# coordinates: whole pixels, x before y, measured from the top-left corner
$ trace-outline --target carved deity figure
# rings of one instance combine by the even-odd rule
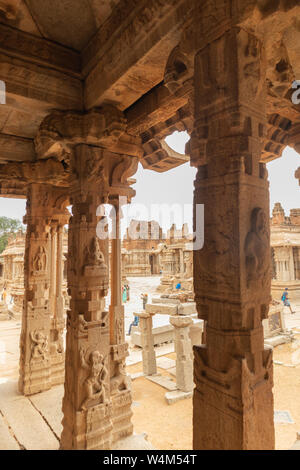
[[[51,354],[61,354],[64,352],[64,348],[63,341],[62,332],[59,332],[59,336],[57,340],[51,343],[50,348]]]
[[[46,335],[40,331],[31,332],[32,347],[31,350],[31,358],[34,359],[38,359],[42,358],[43,360],[47,358],[46,357],[48,353],[48,340]]]
[[[267,219],[265,214],[262,209],[256,208],[252,211],[251,220],[251,230],[247,235],[245,243],[246,266],[247,276],[247,286],[249,287],[251,281],[259,279],[267,269],[268,263],[268,255],[269,251],[268,236]]]
[[[108,401],[106,398],[106,392],[105,388],[108,386],[105,383],[106,377],[108,376],[108,372],[105,363],[105,359],[103,355],[98,351],[94,351],[90,354],[88,362],[86,362],[85,357],[84,351],[81,347],[80,352],[81,367],[89,371],[89,374],[87,378],[84,383],[85,398],[81,407],[82,411],[87,409],[91,401],[97,399],[101,399],[101,403],[107,403]]]
[[[130,386],[129,383],[129,378],[126,373],[125,364],[125,360],[123,359],[124,360],[118,362],[117,371],[116,375],[115,376],[111,378],[110,385],[111,395],[115,394],[119,391],[125,390],[129,390]]]
[[[40,246],[35,256],[33,264],[35,273],[36,272],[42,272],[46,270],[47,261],[47,257],[46,252],[44,247]]]
[[[99,240],[95,237],[94,237],[91,242],[89,247],[86,248],[86,257],[87,265],[97,265],[101,266],[105,265],[105,261],[104,256],[100,249],[99,242]]]

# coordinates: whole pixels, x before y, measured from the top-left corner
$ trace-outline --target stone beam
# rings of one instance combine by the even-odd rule
[[[4,182],[0,182],[0,197],[3,198],[11,198],[26,199],[27,191],[27,184],[23,183],[8,181],[2,181]]]
[[[124,110],[146,93],[163,79],[165,65],[172,49],[176,46],[180,38],[180,26],[190,12],[194,2],[185,0],[132,0],[121,2],[82,53],[83,73],[85,80],[85,105],[87,109],[97,106],[106,101],[116,103],[120,109]]]
[[[68,167],[62,163],[52,158],[31,162],[17,162],[2,164],[0,164],[0,183],[8,184],[27,185],[37,183],[41,184],[54,185],[52,186],[67,188],[69,185],[69,178],[70,172]]]
[[[63,72],[80,79],[81,69],[81,63],[80,54],[71,49],[58,44],[25,32],[13,28],[4,24],[0,24],[0,52],[13,57],[17,58]]]
[[[161,83],[140,99],[124,112],[128,122],[128,132],[135,135],[139,135],[146,131],[150,128],[173,117],[175,113],[187,104],[188,98],[184,92],[189,85],[185,86],[179,96],[171,94],[167,88]]]
[[[10,161],[18,162],[23,161],[31,161],[35,159],[35,153],[33,141],[32,139],[18,137],[11,135],[0,133],[0,163],[4,163]]]
[[[4,54],[0,49],[0,80],[4,81],[6,85],[6,103],[14,108],[16,106],[25,110],[29,109],[33,110],[35,109],[48,111],[53,108],[60,109],[72,109],[81,110],[83,106],[83,88],[82,81],[67,74],[49,67],[44,67],[22,59]]]

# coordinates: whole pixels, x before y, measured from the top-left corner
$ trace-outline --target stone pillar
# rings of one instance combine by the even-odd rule
[[[183,275],[185,271],[184,266],[184,256],[183,249],[180,248],[179,250],[180,262],[180,274]]]
[[[64,312],[64,301],[62,293],[63,273],[63,227],[62,222],[55,225],[55,238],[53,264],[54,264],[53,271],[55,272],[55,276],[53,276],[53,282],[54,286],[53,293],[53,305],[50,340],[51,340],[50,348],[51,356],[51,381],[52,385],[56,385],[64,383],[65,371],[65,365],[64,342],[63,337],[65,325]],[[63,222],[67,222],[67,218],[66,220]]]
[[[50,220],[46,215],[49,208],[49,188],[42,184],[30,184],[28,190],[26,215],[23,222],[27,225],[27,230],[25,246],[24,275],[24,303],[20,344],[20,368],[19,389],[22,394],[29,395],[47,390],[51,387],[51,366],[49,349],[51,318],[49,307],[50,265],[51,261],[50,254],[51,249]]]
[[[50,267],[50,311],[53,316],[55,311],[56,289],[56,271],[57,265],[56,267],[57,245],[57,228],[56,224],[52,223],[50,232],[51,238],[51,244]]]
[[[103,172],[103,150],[85,145],[76,145],[73,150],[71,158],[72,173],[70,190],[73,215],[70,220],[69,227],[68,270],[68,287],[71,298],[67,324],[65,392],[63,402],[63,430],[61,440],[61,449],[109,449],[111,444],[112,418],[112,407],[110,401],[109,358],[109,345],[110,341],[108,312],[105,311],[105,298],[108,288],[108,241],[99,239],[96,234],[96,228],[99,217],[96,216],[98,206],[105,202],[104,192],[105,184]]]
[[[63,285],[63,271],[64,267],[63,256],[63,226],[61,223],[57,228],[57,251],[56,262],[57,264],[56,271],[56,316],[61,320],[63,320],[64,314],[64,301],[62,289]]]
[[[195,296],[199,317],[206,321],[206,344],[194,347],[194,375],[195,381],[193,421],[194,449],[274,449],[272,350],[264,347],[262,320],[267,317],[270,300],[270,280],[269,194],[265,165],[260,162],[266,125],[265,110],[265,75],[264,52],[258,39],[241,28],[232,28],[223,33],[221,27],[208,45],[204,37],[202,48],[195,56],[195,120],[190,146],[192,164],[198,168],[195,184],[194,204],[204,204],[205,215],[204,248],[194,252],[194,278]]]
[[[119,199],[112,201],[114,202],[113,219],[113,238],[111,241],[111,283],[110,281],[111,293],[110,318],[110,340],[111,344],[117,344],[125,341],[124,328],[124,306],[122,305],[121,290],[121,249],[120,226],[120,214]]]
[[[289,263],[290,275],[290,279],[291,281],[295,281],[295,266],[294,259],[293,248],[291,245],[289,248]]]
[[[132,413],[131,408],[132,400],[130,386],[130,378],[127,376],[125,359],[128,355],[128,345],[125,341],[124,320],[124,306],[122,305],[121,290],[122,269],[121,264],[121,243],[120,228],[121,210],[119,197],[111,199],[114,209],[112,212],[113,216],[113,238],[111,242],[111,280],[110,284],[111,288],[110,323],[110,336],[111,352],[110,375],[110,385],[112,409],[112,416],[113,430],[112,443],[130,435],[133,433],[133,426],[131,422]]]
[[[153,326],[152,321],[152,316],[154,315],[147,313],[143,312],[135,314],[140,317],[139,326],[141,333],[142,356],[143,362],[143,371],[144,375],[153,375],[157,373],[156,359],[154,347],[154,340],[152,330]]]
[[[189,334],[190,327],[193,323],[192,317],[187,316],[170,316],[170,323],[175,329],[175,341],[176,363],[176,384],[178,389],[184,392],[190,392],[194,389],[193,376],[193,355],[191,341]]]

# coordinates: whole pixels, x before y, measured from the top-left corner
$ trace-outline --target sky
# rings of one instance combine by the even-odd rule
[[[165,231],[174,221],[180,228],[182,223],[188,223],[191,229],[194,181],[196,170],[187,163],[165,173],[159,173],[149,170],[144,170],[140,164],[138,170],[134,177],[137,181],[133,187],[136,191],[136,197],[132,200],[133,206],[124,211],[123,225],[128,223],[131,218],[143,220],[158,220],[157,204],[164,204],[174,209],[172,214],[177,213],[177,217],[171,216],[159,221]],[[300,156],[292,148],[285,148],[282,157],[267,164],[270,184],[270,211],[276,202],[280,202],[288,215],[291,208],[300,208],[300,189],[299,184],[294,175],[295,171],[300,165]],[[0,215],[21,220],[25,214],[26,200],[0,198]],[[167,138],[168,144],[179,153],[184,153],[185,144],[189,136],[183,132],[177,132]]]

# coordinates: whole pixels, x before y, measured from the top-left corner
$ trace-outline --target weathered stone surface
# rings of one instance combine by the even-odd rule
[[[30,402],[33,403],[34,407],[40,412],[55,434],[59,439],[62,431],[62,420],[63,416],[62,409],[62,401],[64,392],[63,385],[57,386],[52,388],[52,389],[39,394],[34,395],[29,398]]]
[[[176,383],[169,378],[169,377],[158,375],[150,375],[152,376],[147,376],[147,379],[153,382],[170,391],[175,391],[177,388]]]
[[[141,341],[143,364],[143,371],[144,375],[149,376],[157,373],[156,358],[154,347],[153,331],[152,322],[152,315],[148,313],[139,313],[136,315],[140,317],[139,323],[139,327],[141,334]]]
[[[12,428],[17,440],[25,449],[32,450],[38,450],[42,449],[49,450],[58,450],[59,446],[59,442],[55,437],[41,417],[40,413],[31,404],[26,397],[16,394],[17,386],[16,382],[9,382],[5,384],[1,384],[0,405],[0,409],[6,420]],[[38,441],[36,438],[37,434],[39,437]],[[30,424],[30,432],[28,432],[29,426]]]
[[[165,395],[166,402],[170,405],[175,403],[181,400],[191,398],[193,394],[192,392],[184,392],[180,390],[174,390],[176,391],[167,392]]]
[[[170,369],[175,366],[175,361],[172,359],[165,357],[161,357],[157,359],[157,365],[158,367],[166,370]]]
[[[9,430],[5,421],[3,417],[0,414],[0,450],[20,450],[20,448],[16,440],[9,431]]]
[[[164,304],[147,304],[146,307],[146,313],[151,314],[161,314],[172,315],[176,315],[178,310],[178,306],[175,304],[176,305]]]
[[[173,328],[169,325],[164,325],[164,326],[152,328],[153,340],[154,345],[158,345],[169,342],[173,342],[174,340],[174,333]],[[132,328],[131,337],[131,342],[135,345],[141,347],[142,347],[142,336],[140,328],[136,327]]]
[[[119,441],[117,444],[112,447],[112,450],[116,451],[127,450],[125,451],[132,450],[153,450],[154,448],[148,440],[146,432],[142,434],[138,434],[140,435],[134,434],[124,439]]]
[[[191,340],[189,333],[189,329],[193,322],[192,318],[188,316],[178,315],[176,316],[170,316],[170,322],[175,330],[175,341],[176,363],[176,384],[178,389],[184,392],[191,392],[194,386],[193,381],[193,357]]]

